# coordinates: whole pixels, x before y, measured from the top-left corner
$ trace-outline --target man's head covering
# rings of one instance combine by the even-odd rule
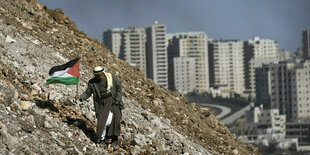
[[[96,67],[95,67],[93,71],[95,75],[96,74],[97,74],[101,73],[105,71],[104,67],[98,66]]]

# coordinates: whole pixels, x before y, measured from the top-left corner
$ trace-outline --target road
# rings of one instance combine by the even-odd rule
[[[231,109],[227,107],[219,105],[204,103],[196,103],[196,105],[198,105],[202,107],[213,107],[221,109],[221,113],[215,116],[216,118],[220,119],[222,118],[231,112]]]
[[[219,119],[226,125],[228,125],[234,122],[235,120],[239,118],[243,115],[245,115],[245,112],[248,110],[250,110],[250,104],[247,106],[243,108],[222,120],[220,119],[227,115],[231,112],[231,109],[228,107],[223,106],[219,105],[204,103],[197,103],[195,104],[203,107],[213,107],[221,109],[221,113],[215,116],[215,117]]]
[[[249,105],[245,107],[234,113],[228,117],[222,120],[222,122],[226,125],[233,123],[235,120],[239,118],[243,115],[245,115],[245,112],[248,110],[250,110],[250,103]]]

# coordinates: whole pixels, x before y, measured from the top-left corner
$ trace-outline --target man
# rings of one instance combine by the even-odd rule
[[[104,68],[100,66],[96,66],[93,71],[95,77],[89,80],[87,89],[83,94],[78,97],[81,102],[89,98],[93,93],[93,98],[96,115],[97,122],[96,140],[103,148],[105,144],[106,136],[112,138],[112,142],[111,146],[116,149],[118,142],[118,137],[120,134],[120,120],[122,115],[121,111],[124,107],[122,100],[122,88],[119,80],[115,76],[110,73],[106,72]]]

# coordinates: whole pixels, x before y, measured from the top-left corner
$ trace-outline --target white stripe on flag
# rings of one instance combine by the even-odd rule
[[[57,71],[52,74],[51,77],[71,77],[73,76],[67,73],[67,71],[71,68],[67,68],[66,70]]]

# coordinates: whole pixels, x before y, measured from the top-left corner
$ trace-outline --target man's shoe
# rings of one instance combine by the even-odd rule
[[[105,140],[101,140],[100,143],[100,145],[103,149],[105,145]]]
[[[111,145],[111,147],[115,150],[117,150],[118,140],[118,138],[114,139],[113,140],[113,141]]]

